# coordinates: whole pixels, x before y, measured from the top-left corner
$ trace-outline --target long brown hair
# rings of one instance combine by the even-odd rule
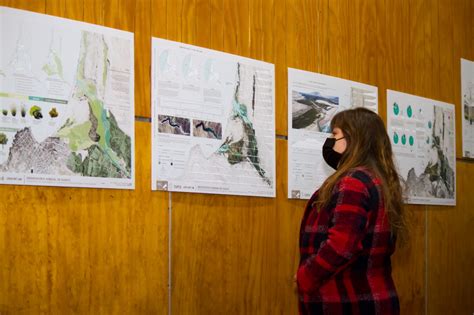
[[[318,199],[316,203],[320,209],[328,205],[330,201],[333,189],[341,178],[350,170],[356,167],[364,166],[374,172],[376,176],[380,178],[382,182],[382,189],[383,195],[392,233],[404,243],[407,238],[407,226],[404,213],[402,188],[400,184],[400,179],[393,161],[393,155],[390,140],[382,120],[376,113],[364,108],[356,108],[339,112],[333,118],[331,122],[331,129],[340,128],[344,135],[347,144],[346,149],[343,153],[336,172],[327,179],[320,188]]]

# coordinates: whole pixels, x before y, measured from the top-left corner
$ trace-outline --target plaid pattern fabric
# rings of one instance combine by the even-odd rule
[[[399,313],[399,305],[398,296],[391,275],[391,256],[395,249],[395,240],[391,235],[389,222],[384,206],[380,180],[372,175],[368,169],[360,167],[352,170],[339,181],[334,189],[329,205],[319,211],[312,205],[318,196],[318,192],[314,193],[307,205],[300,229],[300,262],[297,274],[297,280],[299,295],[299,314],[358,314],[362,315],[375,314],[391,315]]]

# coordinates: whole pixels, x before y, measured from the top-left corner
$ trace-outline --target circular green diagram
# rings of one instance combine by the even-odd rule
[[[402,144],[405,145],[406,143],[406,136],[404,135],[402,135],[401,140]]]
[[[407,114],[409,118],[411,118],[413,114],[413,111],[411,105],[409,105],[407,109]]]
[[[430,120],[428,123],[428,128],[431,129],[432,127],[432,123]]]
[[[410,146],[413,146],[414,144],[414,140],[413,136],[410,136],[409,138],[409,142]]]
[[[397,133],[395,132],[394,131],[393,140],[395,144],[398,144],[399,140],[399,137]]]
[[[393,110],[395,115],[398,115],[399,113],[399,109],[400,111],[398,104],[395,102],[393,105]]]

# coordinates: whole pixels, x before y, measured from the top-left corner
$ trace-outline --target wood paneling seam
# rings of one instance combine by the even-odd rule
[[[168,214],[169,218],[168,223],[168,275],[168,315],[172,315],[172,196],[171,192],[168,192]]]
[[[429,314],[428,313],[428,254],[429,256],[428,249],[428,211],[428,206],[425,205],[424,209],[425,223],[425,244],[424,257],[425,263],[424,261],[425,271],[425,289],[424,300],[425,304],[424,311],[425,315]]]

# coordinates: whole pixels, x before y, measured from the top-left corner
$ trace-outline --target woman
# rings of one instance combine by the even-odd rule
[[[327,139],[323,147],[323,156],[326,162],[336,170],[313,195],[307,205],[300,229],[300,262],[296,277],[299,295],[299,314],[359,314],[363,315],[374,314],[390,315],[399,313],[399,304],[398,297],[391,274],[391,262],[390,257],[394,251],[396,239],[406,237],[406,227],[403,215],[402,192],[398,175],[393,162],[391,145],[383,122],[377,114],[364,108],[358,108],[340,112],[334,116],[331,122],[333,137]]]

